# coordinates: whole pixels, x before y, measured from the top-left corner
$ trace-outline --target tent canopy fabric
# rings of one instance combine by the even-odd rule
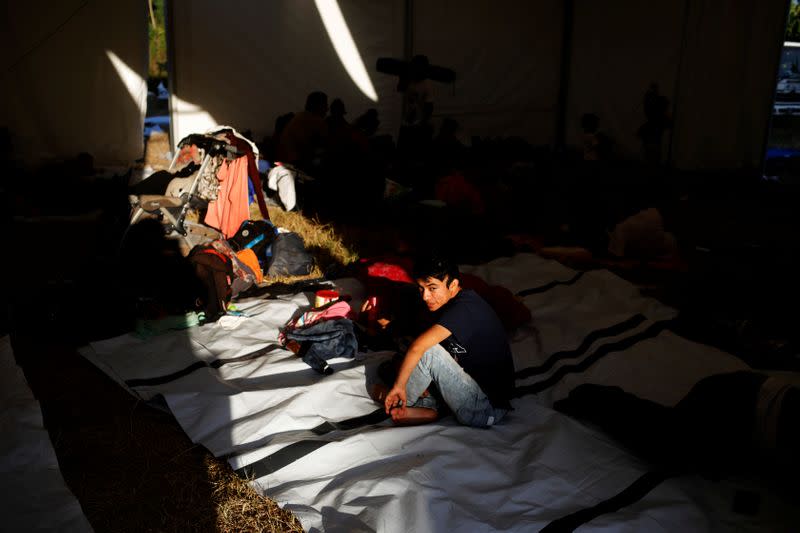
[[[317,0],[306,2],[231,2],[223,9],[209,1],[168,3],[172,52],[171,104],[173,141],[225,122],[258,137],[271,134],[276,117],[302,108],[307,94],[315,89],[344,100],[351,120],[370,107],[379,110],[382,133],[397,134],[402,103],[395,77],[375,71],[378,57],[402,58],[406,52],[427,55],[432,63],[454,69],[457,77],[452,85],[434,83],[434,118],[452,117],[460,122],[464,136],[519,136],[534,144],[556,146],[558,125],[563,121],[567,145],[579,145],[579,117],[588,111],[599,115],[601,129],[612,138],[619,156],[636,159],[640,152],[636,131],[643,121],[642,95],[653,81],[670,101],[675,123],[664,142],[679,170],[757,168],[763,154],[786,15],[785,2],[703,0],[698,2],[652,2],[524,1],[417,2],[413,0],[366,3],[349,0]],[[127,0],[108,6],[102,3],[37,1],[9,4],[4,22],[3,99],[0,125],[10,128],[17,151],[28,157],[71,157],[86,150],[100,163],[130,162],[142,156],[142,128],[146,92],[147,16],[139,1]],[[566,26],[569,30],[569,54],[563,58],[562,39]],[[562,59],[568,60],[567,75],[562,77]],[[566,103],[561,117],[559,98]]]
[[[9,128],[16,151],[28,161],[55,158],[74,158],[79,152],[90,152],[99,164],[124,165],[143,157],[143,125],[146,101],[147,43],[146,11],[141,2],[127,1],[110,3],[104,2],[34,0],[30,2],[6,2],[1,41],[4,52],[2,60],[3,81],[0,85],[0,126]]]

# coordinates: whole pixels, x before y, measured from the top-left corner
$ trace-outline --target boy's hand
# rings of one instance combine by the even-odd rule
[[[387,394],[384,403],[386,413],[392,416],[393,419],[405,416],[406,410],[406,394],[405,387],[398,387],[396,384]]]

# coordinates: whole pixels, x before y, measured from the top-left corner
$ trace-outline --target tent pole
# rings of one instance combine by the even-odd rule
[[[413,34],[414,0],[405,0],[404,5],[404,57],[405,61],[409,61],[412,59],[414,51]]]
[[[667,169],[672,169],[673,165],[673,141],[679,101],[680,95],[680,83],[682,75],[682,70],[683,60],[686,53],[687,39],[690,9],[690,5],[689,0],[685,0],[684,5],[684,11],[683,24],[680,48],[679,52],[677,69],[673,91],[671,120],[665,165]]]
[[[762,178],[766,175],[767,151],[769,148],[769,141],[774,118],[774,106],[777,95],[777,85],[780,72],[780,65],[783,52],[784,41],[786,40],[786,27],[788,24],[789,11],[792,5],[791,0],[786,0],[784,8],[784,22],[783,32],[778,43],[776,41],[777,51],[774,57],[778,57],[773,76],[775,86],[772,93],[772,96],[769,101],[769,107],[768,118],[762,141],[760,148],[760,166],[759,164],[760,173],[759,177]]]
[[[574,22],[574,0],[565,0],[563,3],[563,21],[561,51],[560,79],[557,105],[556,128],[555,139],[556,153],[563,153],[566,143],[566,121],[567,105],[569,89],[572,48],[572,37]]]
[[[174,101],[174,96],[176,93],[175,57],[174,20],[174,4],[173,0],[164,0],[165,34],[167,50],[167,80],[168,98],[169,130],[169,144],[173,153],[177,154],[177,143],[181,140],[175,138],[177,129],[175,124],[176,112]]]
[[[404,5],[404,26],[403,49],[404,59],[407,65],[409,64],[413,56],[414,51],[413,40],[413,14],[414,0],[405,0]],[[406,98],[403,98],[401,105],[401,125],[402,123],[402,117],[405,117],[407,113],[407,106],[408,104]],[[398,141],[400,136],[398,131]]]

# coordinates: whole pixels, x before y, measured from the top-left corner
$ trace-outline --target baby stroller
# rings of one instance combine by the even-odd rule
[[[240,138],[232,128],[226,128],[206,134],[191,134],[179,142],[177,152],[168,170],[155,173],[136,186],[129,197],[131,208],[130,226],[136,223],[145,216],[161,220],[166,236],[179,240],[184,255],[195,246],[221,238],[220,232],[202,223],[199,217],[210,202],[217,199],[220,184],[217,173],[224,160],[232,161],[244,156],[249,156],[250,146]],[[268,218],[265,206],[261,212]],[[259,197],[259,205],[263,204],[263,197]]]

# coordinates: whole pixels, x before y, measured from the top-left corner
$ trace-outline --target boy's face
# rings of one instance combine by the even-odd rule
[[[448,287],[448,277],[444,281],[429,277],[428,278],[416,280],[422,298],[430,311],[437,311],[459,292],[459,279],[451,280]]]

